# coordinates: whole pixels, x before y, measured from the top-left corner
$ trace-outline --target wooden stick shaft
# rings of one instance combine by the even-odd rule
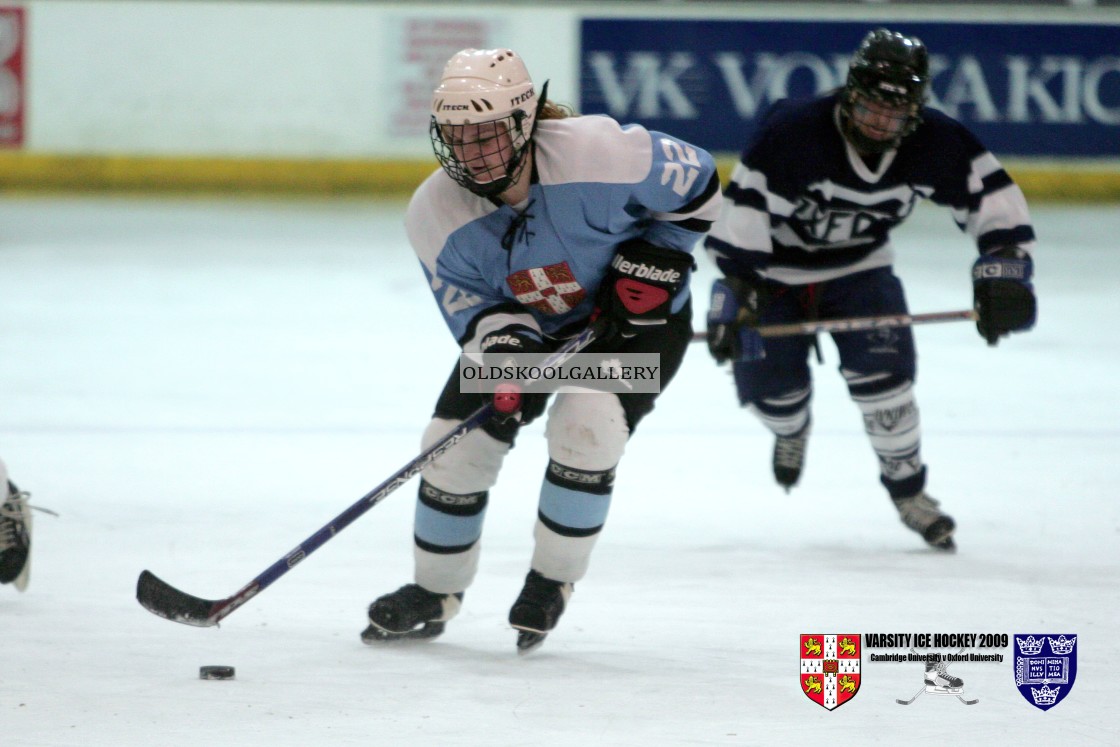
[[[816,334],[821,333],[846,332],[917,325],[932,323],[975,320],[977,316],[975,310],[964,310],[910,314],[889,315],[822,320],[804,322],[764,325],[757,328],[758,333],[763,337],[778,337]],[[694,332],[693,341],[701,341],[706,339],[706,331]]]

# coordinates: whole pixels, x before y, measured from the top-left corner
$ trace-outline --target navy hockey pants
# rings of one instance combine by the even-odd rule
[[[761,324],[787,323],[823,319],[909,313],[901,282],[887,266],[824,282],[802,286],[792,286],[770,283],[771,301],[762,313]],[[810,386],[809,356],[814,340],[813,336],[804,335],[765,339],[765,359],[734,364],[734,375],[740,404],[747,405],[766,399],[780,399],[782,395]],[[839,353],[841,369],[866,374],[888,374],[870,386],[885,391],[905,381],[912,381],[916,374],[916,354],[912,330],[908,327],[893,328],[832,334]],[[853,396],[865,393],[857,390],[858,385],[849,385]]]

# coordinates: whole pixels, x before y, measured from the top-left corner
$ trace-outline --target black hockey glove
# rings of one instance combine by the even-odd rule
[[[484,356],[484,365],[499,367],[504,373],[508,371],[514,374],[509,380],[502,379],[488,396],[494,408],[493,422],[508,423],[512,421],[528,422],[543,414],[548,397],[548,393],[532,393],[523,391],[521,378],[515,376],[518,365],[526,365],[526,357],[550,352],[535,331],[520,325],[511,325],[485,336],[481,342],[480,349]]]
[[[1036,321],[1037,303],[1032,284],[1033,264],[1031,257],[1021,248],[1014,246],[1005,246],[984,255],[975,261],[972,271],[974,290],[974,308],[977,313],[977,329],[992,347],[997,344],[999,338],[1010,333],[1030,329]]]
[[[727,361],[742,362],[763,359],[765,355],[764,340],[755,329],[759,323],[761,313],[769,301],[769,291],[764,281],[756,276],[746,277],[728,277],[717,279],[713,283],[707,321],[707,341],[709,352],[719,365]]]
[[[641,239],[632,239],[620,245],[600,286],[597,307],[592,319],[604,321],[606,328],[602,339],[630,338],[651,327],[666,324],[671,311],[672,300],[687,283],[689,274],[694,265],[692,256],[685,252],[656,246]]]

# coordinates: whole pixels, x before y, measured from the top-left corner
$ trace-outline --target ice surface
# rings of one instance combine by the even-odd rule
[[[36,514],[31,585],[24,595],[0,586],[0,743],[6,747],[73,745],[462,745],[925,744],[1120,744],[1113,690],[1116,624],[1120,617],[1120,509],[1113,476],[1120,449],[1120,330],[1116,297],[1120,212],[1113,208],[1035,206],[1040,324],[989,349],[968,323],[921,326],[918,392],[931,491],[958,520],[958,555],[934,554],[900,524],[877,480],[877,466],[825,338],[825,365],[815,367],[814,429],[802,484],[788,497],[769,476],[770,436],[734,402],[729,375],[695,345],[673,385],[637,432],[621,465],[610,520],[562,624],[536,654],[518,658],[505,617],[527,570],[537,488],[546,457],[541,426],[527,428],[492,494],[479,577],[443,638],[425,644],[375,649],[358,642],[368,602],[410,579],[414,484],[403,488],[213,630],[177,625],[147,613],[134,601],[135,578],[146,567],[190,594],[215,598],[230,595],[415,455],[422,429],[456,354],[404,236],[401,203],[6,197],[0,205],[0,452],[16,481],[59,518]],[[799,693],[798,635],[806,632],[1076,633],[1080,652],[1077,680],[1067,699],[1046,713],[1031,707],[1013,687],[1011,662],[952,664],[974,706],[931,694],[898,706],[921,686],[921,665],[868,662],[857,698],[830,713]],[[972,249],[944,211],[922,208],[898,235],[899,265],[914,312],[968,308]],[[199,666],[235,665],[234,681],[201,681]],[[694,286],[702,310],[713,268],[703,259]]]

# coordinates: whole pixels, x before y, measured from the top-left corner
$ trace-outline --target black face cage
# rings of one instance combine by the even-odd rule
[[[921,123],[920,111],[924,102],[928,79],[906,68],[880,63],[854,67],[850,71],[841,106],[841,112],[845,127],[845,133],[857,148],[865,152],[878,153],[898,146],[905,137],[913,133]],[[896,136],[892,139],[878,140],[864,136],[854,122],[859,119],[855,111],[860,97],[879,102],[888,106],[906,109],[905,122]]]
[[[519,110],[505,117],[469,125],[440,125],[434,115],[430,121],[429,133],[435,155],[442,168],[455,182],[477,195],[485,197],[496,196],[506,190],[517,180],[526,162],[525,156],[529,145],[529,138],[522,125],[527,115]],[[502,136],[497,133],[509,133],[510,145],[503,154],[502,165],[487,167],[480,153],[487,143]],[[456,154],[456,148],[468,154],[470,160],[462,161]],[[469,132],[472,140],[466,141],[462,137]]]

